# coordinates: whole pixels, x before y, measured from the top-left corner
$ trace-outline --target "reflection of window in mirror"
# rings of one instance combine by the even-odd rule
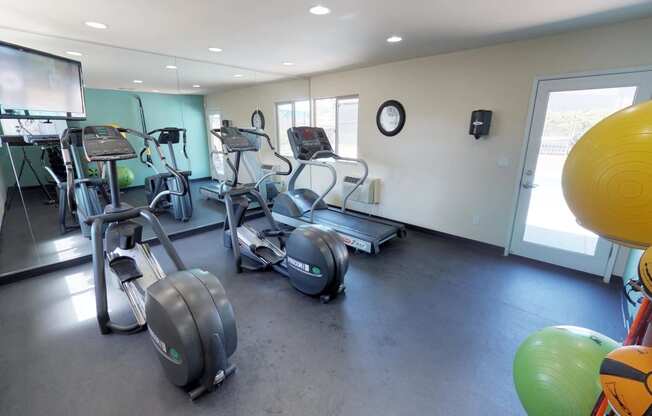
[[[220,179],[224,178],[225,171],[224,170],[224,162],[223,155],[220,153],[222,149],[220,140],[212,134],[210,134],[211,167],[213,179]],[[214,111],[209,111],[208,115],[209,129],[211,130],[220,128],[222,124],[222,117],[221,113]]]

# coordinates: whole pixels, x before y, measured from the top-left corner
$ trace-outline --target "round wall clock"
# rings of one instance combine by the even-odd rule
[[[379,108],[377,113],[376,120],[377,126],[381,133],[387,136],[393,136],[399,133],[402,129],[404,127],[406,115],[405,110],[402,104],[395,100],[387,100]]]
[[[265,126],[265,118],[261,110],[256,110],[252,113],[251,120],[251,125],[256,128],[262,130],[264,130]]]

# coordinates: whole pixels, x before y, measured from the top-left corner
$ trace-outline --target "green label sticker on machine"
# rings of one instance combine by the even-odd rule
[[[170,348],[169,353],[170,357],[174,360],[179,362],[180,356],[179,352],[175,349],[174,348]]]

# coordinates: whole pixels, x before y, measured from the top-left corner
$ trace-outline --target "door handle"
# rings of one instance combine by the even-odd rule
[[[528,189],[533,189],[539,186],[538,185],[538,184],[523,183],[522,186],[523,188]]]

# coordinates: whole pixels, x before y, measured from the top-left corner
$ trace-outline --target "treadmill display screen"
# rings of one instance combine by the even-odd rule
[[[255,151],[259,150],[255,143],[252,143],[248,138],[244,136],[238,128],[234,127],[222,127],[220,130],[220,135],[219,137],[226,148],[226,152],[234,152]]]
[[[333,153],[333,150],[324,129],[317,127],[297,127],[288,129],[288,136],[295,159],[307,160],[312,159],[315,153],[322,151]],[[330,157],[327,153],[318,157],[319,158],[325,158]]]

